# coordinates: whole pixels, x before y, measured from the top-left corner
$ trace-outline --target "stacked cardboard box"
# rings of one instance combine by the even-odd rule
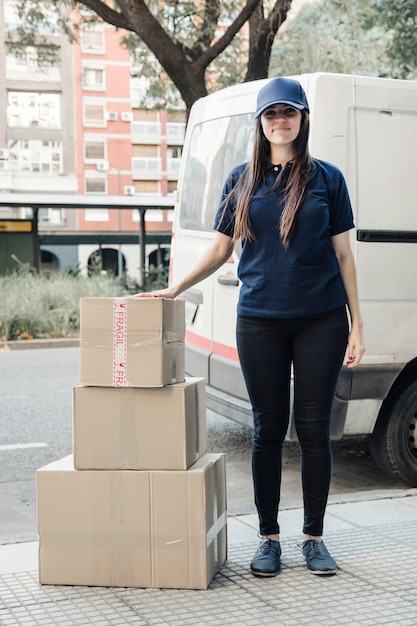
[[[80,381],[82,385],[124,387],[156,387],[184,381],[185,306],[184,301],[154,298],[141,299],[125,298],[82,298],[80,306]]]
[[[227,549],[226,514],[225,460],[223,454],[207,454],[204,380],[199,378],[184,379],[184,349],[185,321],[184,302],[179,300],[118,298],[82,298],[81,303],[80,341],[80,385],[73,389],[73,455],[43,467],[37,473],[39,549],[39,577],[42,584],[57,584],[205,589],[224,563]]]

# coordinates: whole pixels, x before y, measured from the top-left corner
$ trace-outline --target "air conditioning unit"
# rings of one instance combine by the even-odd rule
[[[5,160],[9,159],[9,150],[4,148],[5,149],[0,149],[0,159]]]
[[[135,195],[135,187],[133,186],[124,186],[124,195],[126,195],[130,196]]]
[[[122,112],[121,115],[121,120],[124,121],[129,122],[133,121],[133,113],[131,112]]]
[[[118,113],[114,111],[108,111],[106,114],[106,119],[109,121],[117,121],[118,117]]]
[[[108,171],[109,167],[109,165],[108,161],[102,160],[98,160],[100,161],[97,161],[96,167],[98,171]]]

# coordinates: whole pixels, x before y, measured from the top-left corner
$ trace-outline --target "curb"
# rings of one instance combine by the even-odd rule
[[[78,336],[73,338],[51,339],[12,340],[13,341],[0,341],[0,351],[10,351],[30,349],[58,348],[69,347],[79,347],[79,340]]]

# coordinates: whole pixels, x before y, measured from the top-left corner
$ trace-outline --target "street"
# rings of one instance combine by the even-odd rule
[[[0,454],[1,476],[0,544],[37,540],[36,513],[36,469],[72,453],[72,388],[78,384],[78,368],[79,348],[62,348],[0,351]],[[250,466],[251,430],[207,411],[208,435],[208,451],[213,452],[225,452],[227,463],[227,493],[229,513],[236,515],[254,512]],[[401,489],[405,486],[384,475],[376,466],[363,440],[335,444],[334,472],[331,495],[336,495],[383,489]],[[301,500],[300,468],[297,444],[289,444],[285,446],[283,463],[282,508],[288,508]]]

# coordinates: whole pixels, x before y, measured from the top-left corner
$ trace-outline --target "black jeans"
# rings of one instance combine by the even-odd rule
[[[347,345],[348,327],[346,308],[342,307],[324,314],[294,319],[263,319],[238,316],[237,325],[237,345],[242,370],[253,409],[254,429],[252,464],[255,498],[260,524],[260,534],[265,535],[279,533],[278,514],[280,495],[282,460],[282,448],[289,422],[291,366],[294,374],[294,420],[301,451],[302,482],[304,505],[304,520],[303,533],[321,537],[323,530],[323,521],[332,473],[332,450],[330,438],[330,418],[332,405],[339,375]]]

